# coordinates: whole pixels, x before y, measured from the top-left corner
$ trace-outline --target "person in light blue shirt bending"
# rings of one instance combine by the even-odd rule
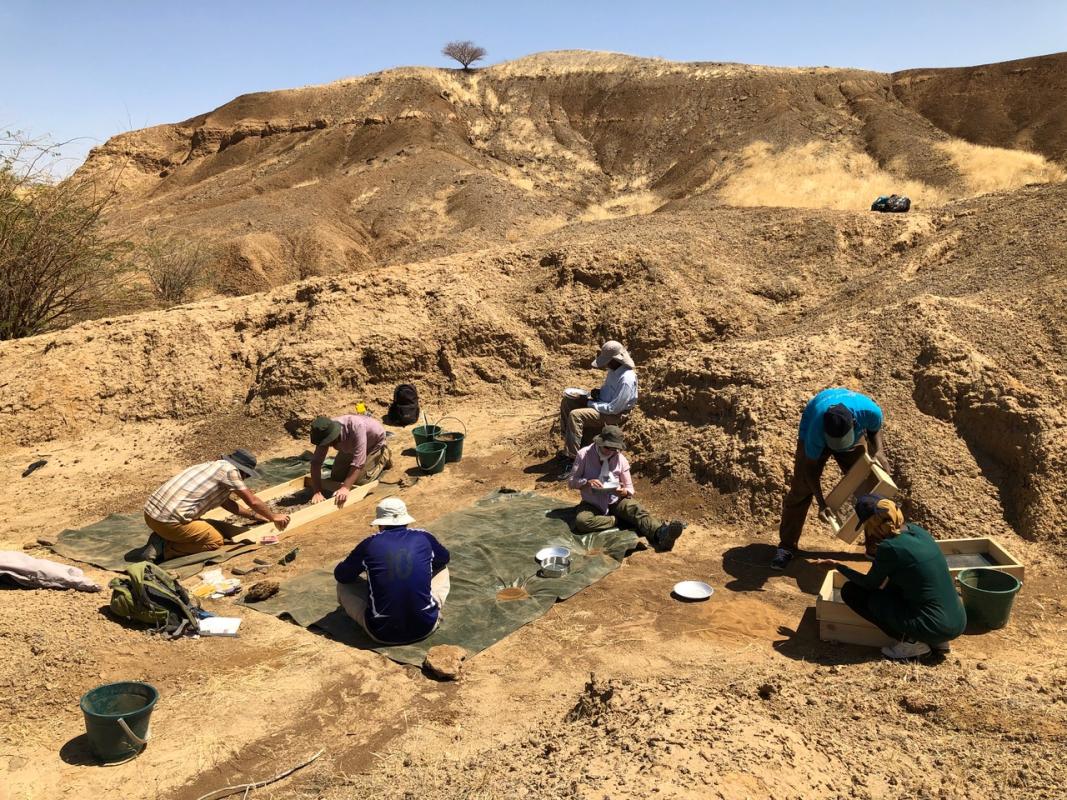
[[[888,471],[890,466],[885,455],[882,436],[883,413],[880,407],[866,395],[843,388],[830,388],[817,393],[807,404],[802,414],[791,482],[783,503],[778,549],[770,565],[773,569],[784,570],[795,554],[811,501],[815,498],[821,517],[829,513],[821,486],[821,476],[826,463],[832,455],[844,474],[852,467],[865,451]]]

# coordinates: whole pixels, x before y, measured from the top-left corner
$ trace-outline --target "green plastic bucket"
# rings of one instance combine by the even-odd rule
[[[973,568],[961,571],[956,579],[960,582],[962,599],[967,615],[968,621],[985,628],[996,629],[1004,627],[1008,622],[1015,597],[1022,587],[1022,582],[1010,574],[991,568]]]
[[[446,447],[445,443],[439,442],[427,442],[416,445],[416,459],[419,467],[428,474],[432,474],[439,473],[443,471],[446,459]]]
[[[462,420],[454,417],[445,417],[438,421],[437,427],[441,429],[435,437],[435,441],[446,444],[446,462],[452,463],[461,461],[466,431],[466,427]],[[441,423],[448,419],[452,419],[460,423],[463,427],[463,432],[453,431],[444,431]]]
[[[139,682],[118,682],[98,686],[82,696],[80,706],[85,718],[86,730],[89,747],[95,756],[105,763],[127,760],[139,754],[146,747],[149,736],[151,713],[159,697],[158,691],[150,684]]]
[[[437,425],[421,425],[411,429],[417,446],[433,442],[436,436],[441,433],[441,428]]]

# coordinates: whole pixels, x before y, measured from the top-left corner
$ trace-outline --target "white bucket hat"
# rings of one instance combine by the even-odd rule
[[[626,349],[620,342],[613,340],[609,340],[602,345],[599,353],[592,363],[593,368],[602,369],[606,368],[612,359],[617,359],[631,369],[635,368],[634,362]]]
[[[376,507],[376,517],[370,524],[376,526],[400,526],[412,523],[416,520],[409,515],[404,501],[396,497],[389,497],[382,500]]]

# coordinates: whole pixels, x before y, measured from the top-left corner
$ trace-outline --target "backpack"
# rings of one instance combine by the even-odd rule
[[[199,623],[197,613],[200,603],[190,596],[182,585],[162,568],[150,562],[131,563],[126,570],[126,574],[115,578],[109,583],[112,593],[109,605],[111,612],[120,618],[145,623],[168,638],[176,638],[184,633],[199,634]]]
[[[385,419],[392,424],[401,425],[409,425],[414,423],[418,420],[420,411],[416,386],[409,384],[401,384],[395,387],[393,399]]]

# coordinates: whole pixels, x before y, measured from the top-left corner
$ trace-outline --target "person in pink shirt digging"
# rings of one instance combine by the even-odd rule
[[[623,454],[625,443],[621,429],[611,424],[604,427],[592,444],[578,451],[568,479],[569,487],[580,491],[582,500],[574,524],[575,533],[582,535],[620,527],[632,529],[645,538],[657,552],[670,551],[686,526],[680,521],[663,522],[635,501],[629,462]]]
[[[311,502],[318,503],[324,499],[321,472],[322,466],[331,446],[337,451],[330,474],[330,479],[341,483],[332,496],[337,507],[343,507],[353,485],[362,485],[378,478],[391,464],[391,455],[386,444],[386,433],[382,424],[372,417],[362,414],[349,414],[334,418],[322,416],[316,417],[311,424],[310,439],[315,448],[310,467],[311,486],[314,492]]]

